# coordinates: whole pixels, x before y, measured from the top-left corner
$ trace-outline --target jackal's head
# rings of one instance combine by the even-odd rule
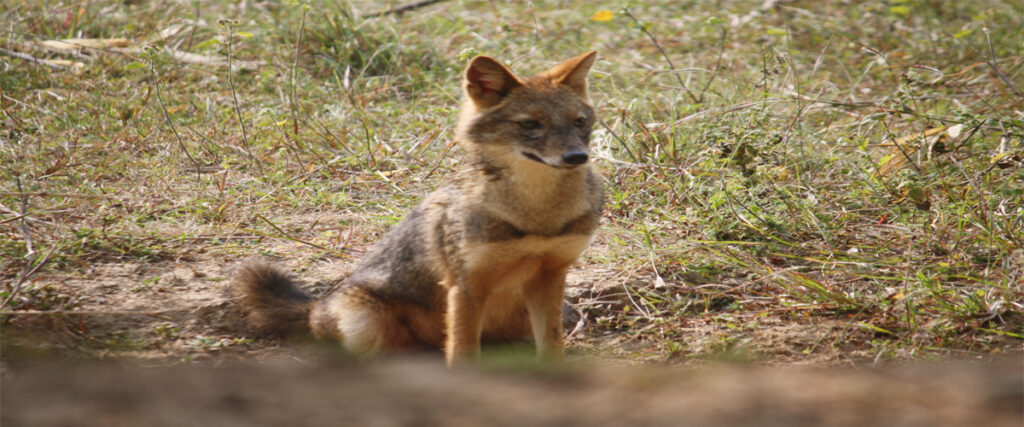
[[[589,157],[589,139],[596,117],[587,95],[587,75],[596,58],[596,52],[592,51],[565,61],[548,70],[524,79],[518,77],[498,61],[487,56],[479,56],[471,60],[463,74],[463,87],[466,97],[459,123],[458,140],[475,160],[501,167],[513,166],[520,162],[534,162],[558,169],[572,169],[586,163]]]

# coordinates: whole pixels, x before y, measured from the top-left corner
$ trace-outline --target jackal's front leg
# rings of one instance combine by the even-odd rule
[[[460,285],[454,285],[448,291],[448,302],[446,316],[446,342],[445,353],[447,365],[450,367],[455,364],[479,360],[484,299],[477,295],[472,295],[472,290]]]
[[[568,266],[550,270],[542,270],[532,279],[526,285],[524,289],[525,299],[538,356],[542,360],[552,362],[560,362],[563,357],[562,311],[564,290]]]

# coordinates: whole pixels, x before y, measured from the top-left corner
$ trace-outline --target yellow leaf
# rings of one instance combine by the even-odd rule
[[[969,36],[974,31],[971,29],[965,29],[960,31],[959,31],[952,36],[956,39],[960,39],[964,37]]]
[[[881,167],[889,163],[889,161],[893,159],[895,156],[894,152],[886,155],[879,160],[877,164],[878,167]]]
[[[594,13],[594,15],[589,19],[592,21],[603,22],[611,20],[613,17],[613,12],[607,10],[601,10]]]
[[[287,123],[287,119],[285,119],[275,123],[276,126],[283,126]]]
[[[912,10],[910,6],[892,6],[889,10],[890,14],[894,15],[905,16],[903,17],[909,16]]]

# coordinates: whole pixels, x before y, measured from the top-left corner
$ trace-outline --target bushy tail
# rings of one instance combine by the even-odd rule
[[[232,293],[239,297],[239,303],[244,311],[250,324],[261,333],[283,335],[309,330],[308,321],[314,299],[308,294],[299,289],[287,274],[266,263],[250,262],[241,267],[231,285]]]

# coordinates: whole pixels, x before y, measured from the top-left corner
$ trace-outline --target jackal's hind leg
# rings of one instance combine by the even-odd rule
[[[359,356],[365,356],[395,351],[417,346],[421,343],[413,335],[400,314],[400,307],[383,302],[371,293],[359,286],[347,285],[317,304],[313,309],[310,318],[310,324],[315,336],[320,339],[336,339],[349,351]]]

